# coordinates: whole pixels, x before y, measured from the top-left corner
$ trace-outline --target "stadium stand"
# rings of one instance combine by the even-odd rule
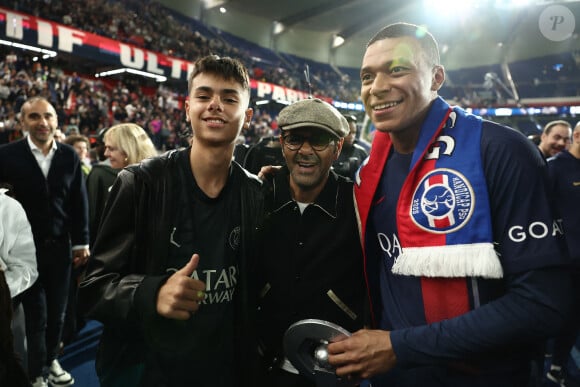
[[[131,0],[120,2],[100,0],[83,1],[71,0],[64,6],[62,2],[36,2],[29,0],[19,0],[11,3],[14,10],[32,15],[41,15],[46,19],[150,50],[190,61],[202,55],[211,53],[240,57],[251,70],[254,79],[309,93],[309,85],[313,94],[339,101],[357,102],[360,86],[358,68],[340,68],[268,49],[180,14],[156,2]],[[183,82],[159,85],[139,77],[126,75],[107,79],[94,79],[94,72],[98,65],[59,54],[57,58],[34,62],[31,54],[2,46],[0,50],[3,68],[0,89],[2,122],[6,124],[0,134],[0,143],[19,137],[14,117],[25,94],[44,92],[61,107],[61,121],[66,127],[77,125],[85,135],[94,135],[98,129],[122,120],[136,120],[147,128],[152,116],[161,116],[170,134],[167,143],[159,145],[162,150],[179,144],[178,134],[184,118],[179,110],[185,93]],[[563,55],[554,55],[511,63],[510,67],[520,100],[580,97],[580,54],[574,52]],[[501,87],[484,83],[486,74],[501,74],[501,66],[495,65],[448,71],[448,79],[441,92],[444,97],[466,107],[486,107],[502,104],[514,103]],[[535,131],[542,116],[535,120],[512,118],[507,122],[525,132]],[[260,130],[251,129],[245,135],[248,144],[257,143],[261,137]],[[259,108],[274,116],[282,107],[271,104]],[[307,84],[303,72],[308,66],[311,84]],[[547,113],[546,120],[554,118]]]

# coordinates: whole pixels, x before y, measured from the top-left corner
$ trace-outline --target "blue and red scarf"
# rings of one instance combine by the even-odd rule
[[[457,107],[451,108],[442,98],[437,98],[433,103],[421,128],[417,145],[413,154],[409,173],[400,192],[397,207],[397,231],[402,250],[391,269],[394,274],[420,277],[426,318],[428,323],[439,321],[466,313],[470,309],[466,277],[502,278],[503,272],[498,256],[493,247],[491,217],[487,188],[482,164],[480,147],[481,129],[481,119]],[[357,174],[355,188],[359,227],[363,242],[372,201],[383,172],[392,144],[389,134],[376,131],[369,157]],[[365,253],[365,271],[368,258]]]

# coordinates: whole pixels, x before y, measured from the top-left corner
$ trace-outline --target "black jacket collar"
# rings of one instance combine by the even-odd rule
[[[338,181],[339,177],[335,172],[331,170],[326,183],[319,195],[312,204],[325,212],[329,216],[335,218],[337,215]],[[291,196],[291,190],[289,184],[289,170],[285,165],[281,170],[277,172],[272,182],[273,196],[274,194],[273,201],[272,212],[276,212],[280,210],[285,206],[294,204],[296,202]]]

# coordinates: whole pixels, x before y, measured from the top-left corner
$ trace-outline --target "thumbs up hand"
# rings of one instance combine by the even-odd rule
[[[158,313],[162,316],[173,319],[182,320],[188,320],[199,308],[201,303],[205,297],[205,282],[191,278],[192,273],[196,270],[199,260],[199,254],[194,254],[189,262],[182,268],[173,274],[160,289],[158,295],[156,308]]]

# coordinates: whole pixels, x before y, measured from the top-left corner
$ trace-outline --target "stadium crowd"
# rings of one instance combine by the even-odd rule
[[[252,45],[229,44],[225,36],[205,26],[199,21],[182,16],[154,1],[127,0],[122,2],[102,0],[75,1],[63,2],[16,0],[8,4],[12,9],[156,52],[193,62],[198,58],[211,53],[238,58],[249,68],[253,79],[343,101],[355,101],[359,100],[360,81],[351,74],[341,73],[325,65],[311,67],[310,84],[304,78],[305,61],[293,60],[288,56],[271,53],[259,59],[251,49]],[[15,117],[22,102],[28,97],[39,93],[48,96],[56,105],[64,134],[76,130],[85,135],[94,136],[99,129],[124,121],[135,122],[148,130],[157,148],[161,150],[174,148],[180,141],[178,134],[185,128],[181,105],[185,93],[176,86],[164,84],[147,85],[143,79],[120,77],[115,80],[97,79],[59,57],[42,62],[33,62],[30,55],[0,48],[0,144],[21,136]],[[263,137],[275,134],[277,129],[275,116],[281,107],[261,106],[254,118],[251,127],[245,131],[245,144],[253,144]],[[481,95],[465,80],[460,77],[444,91],[449,99],[460,106],[478,106],[486,103],[485,95]]]
[[[60,129],[64,135],[74,134],[78,133],[94,139],[100,129],[122,122],[132,122],[146,128],[158,150],[172,149],[182,144],[180,134],[187,130],[182,107],[182,98],[175,92],[161,83],[155,88],[141,86],[137,80],[128,78],[114,81],[107,81],[82,77],[75,73],[67,73],[61,68],[33,61],[32,56],[23,52],[7,52],[4,48],[0,50],[3,59],[0,63],[0,144],[16,140],[24,135],[16,118],[24,101],[33,95],[41,95],[53,102],[59,117]],[[253,143],[263,136],[272,134],[272,130],[276,128],[275,119],[266,111],[257,111],[251,127],[246,131],[244,143]]]
[[[22,103],[29,97],[39,94],[46,97],[55,104],[63,134],[79,133],[94,139],[99,129],[121,122],[133,122],[147,129],[156,147],[160,150],[172,149],[181,143],[179,133],[186,129],[181,105],[184,96],[177,90],[162,84],[148,86],[136,78],[120,77],[115,80],[96,79],[90,74],[83,74],[64,60],[33,60],[34,56],[25,51],[0,48],[0,143],[7,143],[23,136],[16,118]],[[212,53],[241,59],[251,71],[254,79],[347,101],[358,99],[358,84],[349,81],[348,75],[332,71],[313,71],[308,86],[299,64],[287,62],[269,63],[253,56],[245,50],[231,45],[217,35],[208,37],[178,19],[166,8],[156,2],[131,0],[123,2],[99,0],[62,2],[36,2],[28,0],[18,0],[11,4],[12,9],[167,55],[193,61],[202,56]],[[253,144],[263,137],[276,133],[275,111],[257,110],[251,126],[245,133],[245,144]]]
[[[292,63],[286,58],[278,56],[279,61],[275,62],[254,56],[245,48],[230,44],[218,34],[206,29],[204,34],[197,29],[194,19],[182,20],[170,10],[154,1],[129,0],[121,2],[101,0],[58,2],[39,2],[28,0],[16,0],[14,4],[14,9],[76,28],[159,53],[193,62],[198,58],[210,54],[235,57],[241,60],[251,72],[251,76],[256,79],[294,89],[307,91],[310,86],[313,93],[344,101],[354,101],[358,99],[360,84],[357,79],[352,81],[348,75],[328,68],[313,71],[309,86],[303,76],[304,68],[301,63]],[[214,36],[206,36],[211,32]]]

